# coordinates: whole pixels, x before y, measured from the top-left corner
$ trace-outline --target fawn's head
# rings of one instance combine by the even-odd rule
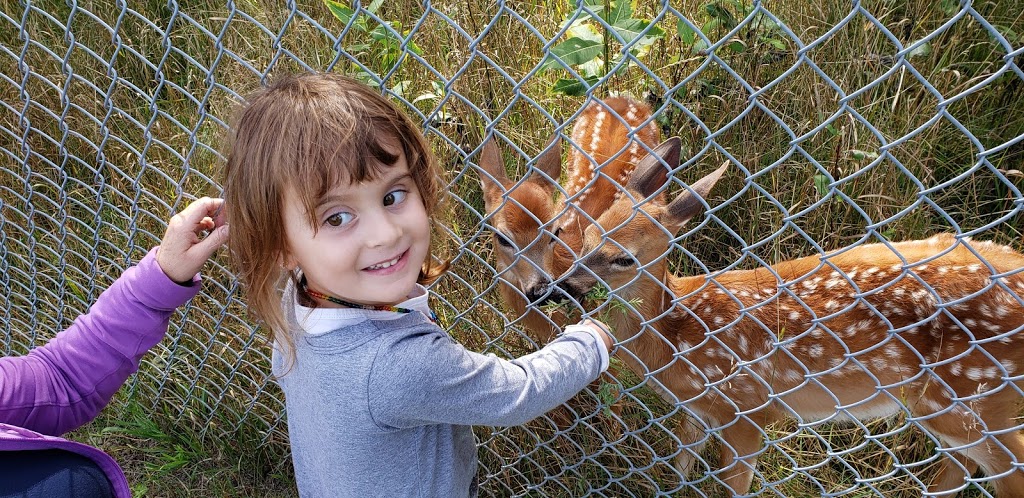
[[[566,294],[578,301],[596,285],[602,283],[623,298],[636,297],[626,289],[644,282],[636,277],[641,269],[661,280],[666,273],[666,262],[664,256],[672,236],[704,207],[701,198],[705,198],[726,169],[725,165],[691,185],[666,204],[651,201],[666,185],[669,171],[680,163],[680,139],[674,136],[657,147],[639,163],[626,188],[632,196],[621,196],[584,231],[580,262],[560,277],[558,287]]]
[[[535,301],[547,291],[551,279],[547,272],[552,263],[553,252],[550,246],[557,242],[550,221],[555,217],[556,205],[553,201],[561,171],[561,140],[557,131],[545,150],[537,159],[534,169],[545,174],[528,173],[523,180],[516,182],[508,179],[500,152],[492,139],[485,142],[479,160],[481,183],[486,211],[494,231],[496,262],[496,268],[500,276],[510,284],[523,292],[529,301]]]

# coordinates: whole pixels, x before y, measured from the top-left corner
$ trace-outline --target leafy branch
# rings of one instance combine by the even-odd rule
[[[636,0],[583,0],[583,7],[590,12],[574,18],[570,17],[563,22],[563,28],[568,24],[565,40],[551,48],[548,56],[540,67],[540,71],[565,70],[570,66],[583,80],[575,78],[559,78],[550,90],[554,93],[575,96],[583,95],[599,81],[611,75],[623,73],[633,60],[644,57],[655,42],[664,36],[664,31],[649,20],[634,17]],[[573,2],[572,16],[576,12],[574,3]]]

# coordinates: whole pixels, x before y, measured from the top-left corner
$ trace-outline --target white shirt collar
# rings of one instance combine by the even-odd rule
[[[300,305],[297,299],[293,299],[295,316],[299,324],[306,333],[312,335],[319,335],[369,320],[392,320],[400,318],[405,314],[388,311],[382,311],[351,308],[312,308]],[[430,312],[426,289],[417,283],[406,300],[396,305],[399,307],[419,311],[430,317]]]

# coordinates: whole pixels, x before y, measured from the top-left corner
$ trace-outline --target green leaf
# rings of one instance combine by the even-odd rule
[[[383,25],[379,25],[371,31],[370,34],[373,39],[379,42],[381,41],[396,40],[397,38],[394,34]]]
[[[631,17],[633,13],[631,2],[627,0],[618,0],[612,7],[610,12],[606,15],[602,12],[601,17],[610,25],[614,27],[619,23],[632,20]]]
[[[602,410],[605,416],[609,417],[613,416],[610,406],[617,400],[620,394],[619,391],[619,387],[618,383],[602,382],[599,388],[598,396],[603,406]]]
[[[737,26],[737,20],[729,10],[717,3],[710,3],[705,6],[705,8],[710,17],[718,21],[729,30]]]
[[[589,61],[597,57],[603,53],[603,47],[600,43],[588,40],[584,40],[577,38],[571,38],[550,49],[551,53],[541,66],[540,70],[547,70],[553,68],[560,68],[561,66],[557,60],[551,55],[559,57],[566,65],[578,65]]]
[[[814,182],[816,190],[820,197],[824,197],[829,191],[829,186],[830,182],[827,176],[823,174],[819,173],[814,175]]]
[[[323,0],[330,11],[330,12],[344,24],[348,24],[355,13],[354,10],[335,0]]]
[[[877,159],[880,155],[876,152],[872,151],[867,151],[855,149],[848,150],[853,159],[862,160],[866,159],[871,160]]]
[[[782,40],[774,38],[762,38],[762,40],[770,45],[774,48],[778,50],[784,50],[787,48],[785,43]]]
[[[664,36],[664,30],[656,26],[649,29],[647,29],[650,25],[650,21],[636,19],[632,19],[627,22],[612,27],[622,38],[627,45],[639,36],[643,35],[651,40],[645,44],[650,44]]]
[[[391,88],[391,92],[400,97],[404,97],[411,86],[412,82],[409,80],[402,80],[397,83]],[[417,102],[414,99],[413,103]]]
[[[734,40],[724,45],[735,53],[743,53],[746,49],[746,45],[742,41],[738,40]]]
[[[369,6],[364,9],[371,13],[376,14],[379,9],[384,2],[384,0],[373,0]]]
[[[677,34],[683,43],[688,44],[693,44],[696,39],[696,33],[692,27],[681,19],[677,22]]]
[[[605,74],[605,67],[603,62],[599,57],[580,65],[576,67],[577,72],[586,79],[598,79]]]
[[[721,25],[721,22],[717,19],[711,19],[705,23],[702,27],[702,32],[709,38],[713,38],[712,35]]]
[[[694,54],[707,50],[709,48],[709,44],[703,39],[698,39],[691,48],[691,52]]]
[[[587,90],[597,82],[599,78],[586,78],[586,85],[582,82],[576,79],[559,79],[553,86],[551,92],[558,94],[563,94],[569,96],[581,96],[585,94]]]
[[[927,43],[922,44],[910,51],[907,55],[907,59],[913,58],[919,56],[926,56],[931,54],[932,50],[930,44],[926,42]]]
[[[603,44],[604,38],[602,33],[599,33],[594,25],[586,23],[582,23],[576,22],[567,31],[567,39],[575,37],[585,40],[594,41],[592,42]]]

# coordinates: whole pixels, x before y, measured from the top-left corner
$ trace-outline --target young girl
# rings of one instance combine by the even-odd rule
[[[249,308],[274,335],[273,369],[285,394],[292,455],[301,496],[475,496],[476,448],[470,425],[518,425],[538,416],[569,399],[606,369],[611,341],[602,324],[589,320],[573,326],[539,351],[512,361],[468,351],[437,326],[423,286],[438,278],[447,266],[431,257],[430,224],[441,193],[435,161],[415,124],[378,92],[354,80],[334,74],[308,74],[286,78],[252,95],[236,120],[224,178],[227,216],[232,226],[232,265],[245,286]]]

